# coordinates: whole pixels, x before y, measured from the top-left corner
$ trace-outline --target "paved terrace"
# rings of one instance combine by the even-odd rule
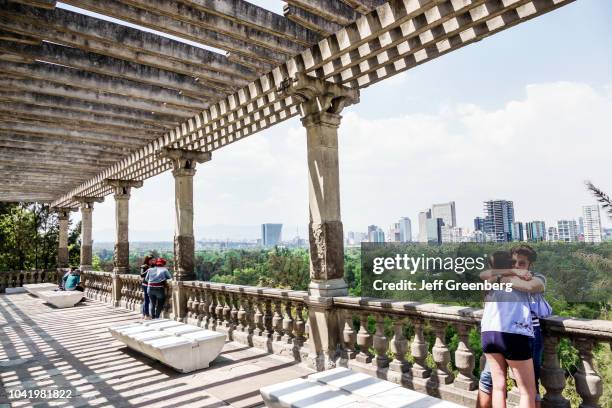
[[[113,340],[107,330],[110,325],[139,320],[138,313],[90,300],[74,308],[57,309],[28,294],[0,295],[0,339],[2,346],[0,350],[0,407],[51,406],[74,407],[166,407],[173,406],[196,407],[214,407],[227,406],[246,407],[263,405],[259,392],[263,386],[305,376],[313,372],[293,361],[236,343],[228,342],[220,355],[208,369],[188,374],[181,374],[123,346],[120,342]],[[69,400],[8,400],[8,393],[12,390],[54,389],[72,390],[74,396]]]

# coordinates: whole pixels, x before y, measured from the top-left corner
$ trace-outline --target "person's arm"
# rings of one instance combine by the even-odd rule
[[[543,282],[539,279],[524,280],[516,276],[506,276],[501,278],[502,283],[512,283],[512,288],[521,291],[531,293],[540,293],[544,291],[544,286]]]
[[[528,270],[518,269],[489,269],[481,272],[479,276],[481,280],[489,280],[493,279],[494,280],[499,276],[517,276],[523,279],[531,279],[531,275]]]

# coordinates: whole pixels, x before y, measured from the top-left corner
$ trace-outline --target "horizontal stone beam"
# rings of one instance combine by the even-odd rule
[[[9,41],[25,44],[36,45],[40,44],[41,40],[38,38],[29,35],[17,33],[13,31],[0,28],[0,40]]]
[[[78,148],[72,146],[52,145],[36,145],[26,142],[18,144],[6,140],[0,134],[0,151],[7,153],[13,153],[19,161],[29,155],[34,156],[41,160],[47,157],[61,157],[67,159],[92,159],[101,160],[107,162],[114,162],[122,158],[123,155],[91,149],[89,149],[85,146]]]
[[[283,8],[283,12],[286,18],[323,35],[329,35],[341,29],[342,25],[336,23],[325,19],[322,17],[311,13],[305,10],[290,4],[285,4]]]
[[[27,149],[38,149],[42,151],[58,149],[62,149],[68,152],[82,151],[88,154],[95,155],[99,154],[106,155],[113,155],[116,157],[121,157],[133,151],[129,147],[119,146],[116,147],[112,146],[89,144],[54,139],[42,136],[36,136],[18,135],[7,133],[3,130],[0,133],[0,143],[4,146],[18,146]]]
[[[108,103],[91,102],[87,99],[79,99],[78,96],[95,98],[95,94],[84,92],[80,89],[61,86],[49,90],[50,87],[38,86],[29,80],[17,81],[14,87],[10,85],[3,86],[7,81],[0,80],[0,101],[27,104],[47,108],[61,107],[62,110],[84,114],[95,111],[97,115],[123,119],[140,121],[144,124],[174,128],[179,122],[181,117],[158,113],[147,110],[120,106]],[[28,89],[53,92],[57,89],[57,94],[66,95],[67,97],[27,91]],[[2,91],[5,89],[14,89],[20,92],[14,92]],[[74,94],[70,94],[69,90],[75,90]]]
[[[309,40],[302,40],[290,39],[285,36],[278,36],[271,30],[261,30],[261,26],[246,24],[242,21],[237,19],[228,19],[226,15],[210,13],[209,10],[201,10],[206,2],[201,2],[199,7],[194,7],[194,2],[172,2],[161,0],[119,0],[143,10],[177,19],[201,28],[212,31],[224,36],[241,41],[247,42],[272,51],[288,55],[293,55],[303,50],[303,48],[317,42],[318,36],[312,32]],[[262,10],[266,11],[265,15],[274,14],[254,5],[250,5],[251,11],[257,14]],[[255,19],[262,16],[261,23],[265,23],[265,16],[262,12],[259,16],[253,15]],[[282,23],[283,18],[278,16],[277,22]],[[215,1],[210,3],[222,4],[226,2]],[[234,6],[242,2],[234,1]],[[283,23],[280,27],[287,26]]]
[[[0,9],[0,26],[8,30],[26,35],[30,35],[102,54],[149,65],[156,64],[164,64],[157,67],[178,72],[189,70],[193,76],[201,76],[210,80],[235,86],[241,85],[241,82],[254,79],[254,72],[238,64],[231,63],[224,55],[170,39],[151,33],[62,9],[45,10],[17,5],[10,3]],[[176,65],[172,63],[181,63],[184,65]]]
[[[97,12],[152,29],[174,35],[200,43],[225,50],[249,56],[258,60],[270,63],[280,63],[285,60],[286,54],[280,53],[237,39],[181,21],[176,18],[169,17],[134,7],[116,0],[106,0],[102,3],[96,0],[67,0],[66,3],[88,10]]]
[[[179,116],[189,116],[209,105],[197,99],[191,98],[165,88],[139,83],[124,79],[111,77],[94,73],[85,72],[57,65],[40,62],[33,64],[23,64],[0,61],[0,71],[20,75],[37,80],[48,81],[46,86],[58,94],[60,85],[72,90],[80,88],[84,91],[94,92],[98,97],[94,101],[114,104],[120,106],[130,106],[150,111]],[[35,82],[39,93],[46,88],[39,82]],[[59,96],[70,96],[63,94]]]
[[[28,125],[28,124],[13,122],[0,122],[0,129],[17,133],[22,133],[49,136],[54,136],[60,139],[79,141],[96,144],[107,144],[113,146],[119,143],[124,143],[128,144],[137,143],[145,143],[146,139],[125,135],[107,134],[98,132],[86,131],[82,131],[70,129],[52,128],[45,126]]]
[[[152,67],[88,52],[82,50],[45,42],[38,46],[22,44],[5,41],[0,41],[0,51],[28,57],[37,60],[60,64],[84,71],[118,78],[122,78],[139,83],[173,89],[181,95],[187,95],[203,101],[210,98],[215,99],[221,98],[225,94],[203,85],[193,77],[175,73]]]
[[[375,8],[383,4],[386,0],[340,0],[360,13],[362,14],[366,14],[370,12]]]
[[[285,0],[287,4],[293,5],[325,19],[334,22],[343,26],[352,23],[359,15],[354,9],[338,0]]]
[[[195,114],[199,109],[188,109],[184,107],[176,107],[156,101],[153,97],[145,99],[118,93],[107,92],[101,89],[81,87],[78,81],[72,82],[77,86],[71,85],[68,78],[52,82],[56,78],[49,78],[51,81],[45,81],[44,74],[46,70],[44,66],[40,69],[33,68],[33,66],[8,63],[0,60],[0,69],[27,71],[32,71],[34,79],[0,79],[0,90],[7,91],[13,91],[17,90],[74,99],[78,99],[89,102],[106,104],[126,108],[135,109],[175,116],[185,119]],[[125,88],[126,94],[131,91]]]
[[[56,107],[40,106],[29,104],[10,102],[6,102],[0,105],[0,115],[12,114],[16,117],[40,120],[44,118],[61,123],[70,123],[87,126],[92,125],[101,129],[115,129],[116,131],[137,130],[160,133],[171,128],[169,126],[145,123],[141,121],[119,117],[109,116],[92,113],[76,111],[61,108],[61,105]]]
[[[228,0],[224,1],[208,0],[190,0],[185,2],[193,7],[203,11],[208,14],[215,15],[242,25],[293,41],[304,46],[309,46],[320,40],[319,36],[313,32],[287,20],[277,14],[246,1],[240,0]]]
[[[103,167],[108,166],[120,159],[120,157],[114,156],[79,156],[75,154],[58,155],[51,152],[45,152],[34,150],[15,147],[10,147],[0,146],[0,157],[7,160],[11,159],[18,163],[28,162],[31,160],[37,160],[46,164],[59,163],[67,163],[95,167]]]
[[[94,123],[67,121],[60,118],[55,119],[52,117],[46,116],[40,117],[22,114],[18,112],[12,113],[3,111],[4,107],[0,107],[0,122],[5,122],[22,123],[28,125],[33,125],[41,127],[48,127],[52,128],[82,131],[90,131],[102,134],[128,134],[134,138],[139,138],[140,140],[149,141],[163,134],[163,131],[156,131],[141,129],[129,129],[99,125]]]

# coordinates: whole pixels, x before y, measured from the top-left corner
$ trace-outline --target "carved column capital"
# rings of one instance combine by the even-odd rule
[[[329,119],[332,123],[335,121],[339,122],[338,116],[345,107],[359,102],[359,90],[350,88],[321,79],[309,76],[305,73],[298,73],[295,78],[287,78],[281,85],[279,93],[283,95],[291,95],[300,102],[300,106],[301,114],[304,119],[312,115],[321,115],[322,118]],[[307,121],[303,124],[308,127]]]
[[[76,212],[77,210],[76,208],[68,207],[54,207],[50,209],[54,212],[57,213],[59,220],[69,220],[70,214],[70,212]]]
[[[73,196],[73,200],[79,203],[81,211],[89,211],[93,210],[94,204],[95,202],[100,203],[104,201],[104,197],[95,197],[77,196]]]
[[[117,200],[126,199],[130,199],[131,188],[137,188],[142,187],[144,181],[140,180],[133,180],[111,179],[105,179],[104,184],[113,188],[114,198]]]
[[[170,160],[173,168],[173,176],[193,176],[195,173],[196,165],[199,163],[203,163],[211,160],[212,156],[210,152],[205,152],[193,150],[170,148],[166,147],[157,155],[161,158],[166,158]]]

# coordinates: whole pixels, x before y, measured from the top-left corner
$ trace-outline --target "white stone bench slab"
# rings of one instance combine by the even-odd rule
[[[185,373],[209,367],[210,363],[218,356],[225,343],[225,334],[203,329],[167,319],[159,319],[124,325],[115,326],[108,328],[113,337],[129,347],[165,364],[180,372]]]
[[[343,367],[312,374],[306,379],[297,379],[262,388],[260,392],[267,407],[274,408],[325,408],[329,407],[356,408],[425,408],[429,407],[442,408],[461,408],[461,406],[451,402],[445,401],[411,390],[404,388],[398,384],[369,376],[363,373],[359,373]]]
[[[58,308],[66,308],[74,306],[82,300],[84,296],[83,292],[77,291],[38,291],[38,297]]]
[[[23,287],[26,291],[33,295],[38,296],[38,292],[45,291],[53,291],[53,290],[58,288],[58,284],[48,283],[40,283],[38,284],[24,284]]]

